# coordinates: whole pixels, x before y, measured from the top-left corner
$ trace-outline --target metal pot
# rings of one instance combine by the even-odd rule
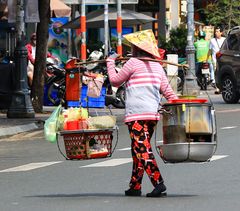
[[[168,112],[163,112],[163,133],[164,133],[169,130],[171,131],[173,127],[177,128],[182,127],[180,128],[185,128],[185,131],[181,130],[187,134],[202,134],[206,135],[209,134],[209,135],[213,133],[213,120],[211,112],[212,108],[211,104],[205,103],[175,103],[173,104],[165,104],[162,108]],[[174,130],[172,133],[174,137]]]
[[[163,106],[163,144],[158,147],[161,157],[164,161],[173,163],[180,162],[201,162],[209,160],[215,152],[216,148],[216,130],[215,113],[213,108],[211,104],[205,103],[168,103]]]

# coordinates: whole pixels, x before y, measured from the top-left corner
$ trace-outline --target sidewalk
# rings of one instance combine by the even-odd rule
[[[38,113],[35,114],[35,118],[7,118],[7,112],[5,111],[0,111],[0,139],[3,138],[14,135],[19,133],[32,131],[35,130],[43,130],[44,122],[51,114],[55,107],[46,106],[48,107],[43,106],[43,113],[40,114]],[[94,116],[99,115],[105,115],[103,114],[109,115],[110,111],[109,109],[90,109],[89,111],[90,115]],[[114,109],[116,108],[110,110],[112,111],[113,115],[119,116],[124,114],[124,109]]]
[[[36,130],[43,129],[44,121],[48,118],[51,113],[51,111],[52,109],[46,108],[48,109],[44,109],[44,113],[40,114],[35,114],[35,118],[7,118],[7,112],[5,111],[0,111],[0,139],[6,137],[20,133],[25,132]]]

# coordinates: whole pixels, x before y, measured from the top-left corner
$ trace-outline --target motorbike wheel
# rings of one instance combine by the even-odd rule
[[[113,103],[112,101],[112,105],[117,108],[125,108],[125,104],[122,103],[120,99],[115,99]]]
[[[65,94],[64,90],[61,90],[63,89],[59,87],[55,87],[57,86],[53,83],[49,86],[47,95],[49,100],[54,106],[58,106],[60,103],[64,101],[64,94]]]
[[[197,77],[198,79],[198,85],[199,85],[201,90],[207,90],[207,78],[203,75]]]
[[[183,89],[185,78],[185,73],[183,69],[181,68],[178,69],[177,85],[177,91],[182,91]]]
[[[116,95],[120,100],[123,105],[125,105],[125,86],[124,85],[119,88],[118,89]]]
[[[202,90],[207,90],[207,83],[208,85],[207,80],[207,78],[204,74],[202,77],[202,82],[201,86]]]

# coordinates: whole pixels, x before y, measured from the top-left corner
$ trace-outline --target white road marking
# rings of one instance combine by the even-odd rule
[[[240,109],[228,109],[226,110],[219,110],[215,112],[218,113],[224,113],[235,112],[239,112],[240,110]]]
[[[131,147],[126,147],[128,148],[117,149],[117,151],[127,151],[131,149]]]
[[[222,129],[224,130],[237,128],[237,126],[230,126],[226,127],[219,128]]]
[[[35,169],[44,167],[59,163],[63,162],[61,161],[57,161],[53,162],[43,162],[35,163],[31,163],[24,165],[20,166],[7,169],[3,170],[0,171],[0,173],[7,172],[14,172],[29,171]]]
[[[212,161],[216,161],[217,160],[222,159],[229,156],[230,155],[213,155],[211,159],[207,161],[203,162],[187,162],[184,164],[191,165],[201,165],[212,162]],[[177,165],[174,163],[166,163],[166,165]],[[183,164],[185,163],[183,162],[182,162]]]
[[[212,161],[218,160],[229,156],[227,155],[213,155],[211,159],[209,160]]]
[[[113,159],[101,162],[90,164],[91,165],[82,166],[79,168],[92,167],[110,167],[117,166],[128,163],[132,162],[132,158],[121,158],[119,159]],[[228,156],[229,155],[214,155],[210,160],[210,161],[214,161],[217,160],[222,159]],[[191,164],[202,164],[202,163],[194,162]],[[206,162],[202,162],[204,163]]]
[[[28,171],[44,167],[56,164],[63,162],[64,161],[55,161],[53,162],[45,162],[31,163],[24,165],[7,169],[3,170],[0,171],[0,173],[13,172],[19,172]],[[95,163],[88,165],[82,166],[79,168],[92,167],[112,167],[121,165],[132,162],[132,158],[121,158],[117,159],[111,159],[106,161]],[[214,161],[228,157],[228,155],[213,155],[210,161]],[[202,164],[200,163],[195,163],[193,162],[192,164]]]
[[[111,159],[106,161],[90,164],[91,165],[82,166],[79,168],[90,167],[104,167],[117,166],[131,162],[132,162],[132,158],[120,158],[118,159]]]

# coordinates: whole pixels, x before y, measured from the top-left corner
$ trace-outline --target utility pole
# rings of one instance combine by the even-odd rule
[[[159,3],[159,11],[158,26],[158,34],[160,35],[164,38],[166,38],[166,31],[167,33],[166,26],[166,0],[160,0]]]
[[[108,19],[109,7],[107,2],[105,5],[104,3],[104,36],[105,34],[104,39],[104,56],[106,56],[107,58],[109,51],[109,23]]]
[[[117,2],[117,53],[122,56],[122,38],[121,40],[122,36],[122,10],[121,12],[122,8],[122,2],[123,1],[119,0]]]
[[[8,118],[33,118],[35,117],[35,113],[32,106],[30,95],[28,88],[27,79],[27,50],[24,44],[25,33],[24,12],[24,0],[17,0],[16,15],[17,38],[17,46],[16,46],[14,54],[15,58],[15,78],[16,80],[15,89],[12,95],[12,99],[10,107],[8,110],[7,115]]]
[[[86,52],[86,0],[82,0],[81,9],[81,15],[80,19],[81,31],[81,59],[82,61],[86,61],[86,55],[87,57]]]
[[[195,57],[194,38],[194,1],[192,0],[187,0],[187,26],[188,30],[187,39],[187,44],[186,48],[187,60],[189,67],[186,74],[185,79],[183,91],[183,96],[198,96],[199,94],[199,88],[198,88],[196,79],[195,74]]]

